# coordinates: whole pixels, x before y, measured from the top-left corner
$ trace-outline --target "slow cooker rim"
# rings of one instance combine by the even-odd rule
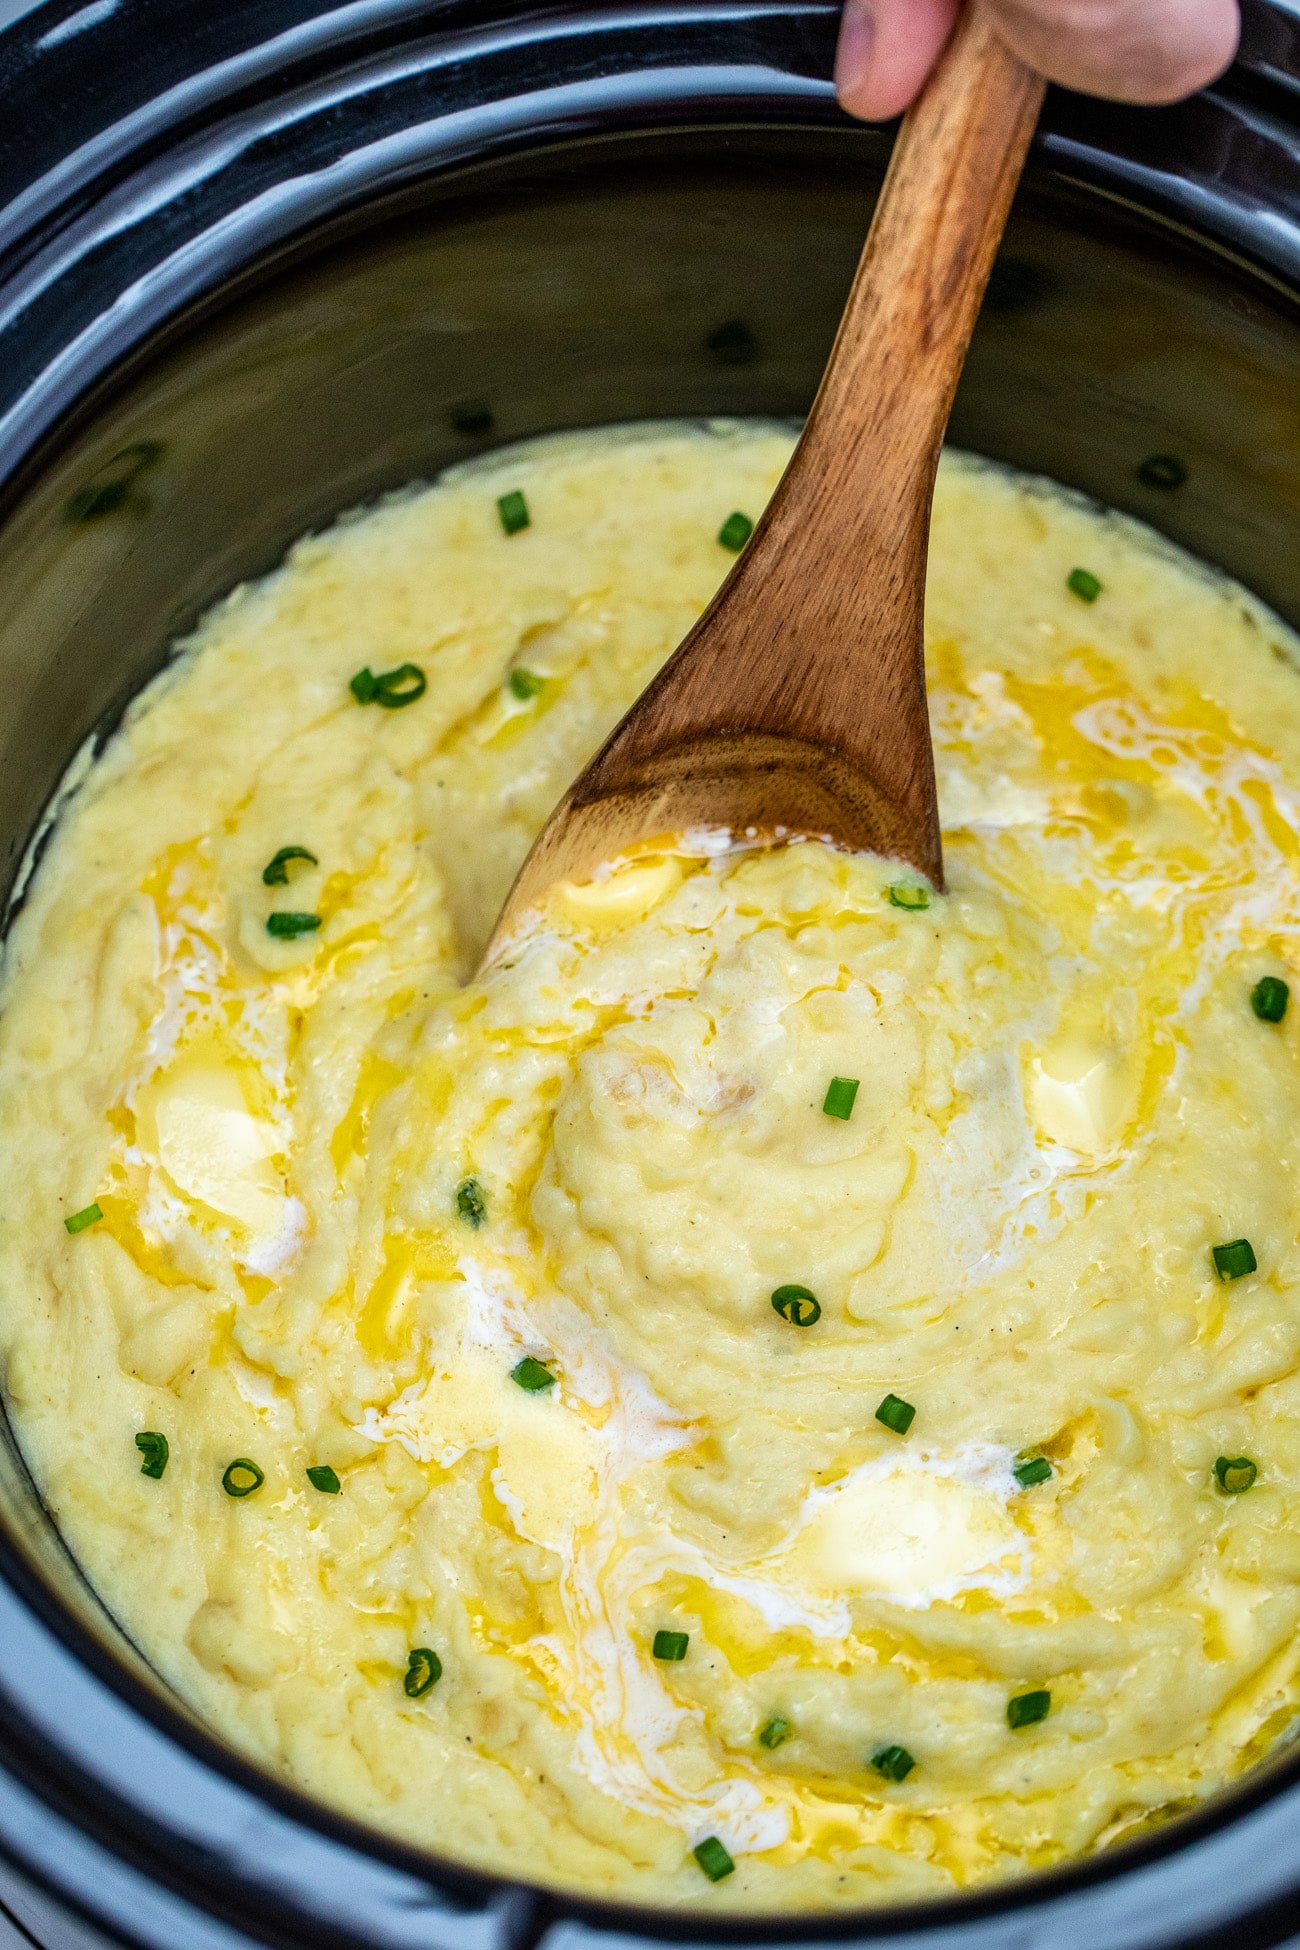
[[[583,101],[552,106],[536,75],[524,76],[516,98],[545,118],[477,132],[468,143],[432,143],[404,173],[388,168],[383,188],[532,150],[547,130],[560,137],[630,125],[653,109],[684,129],[692,111],[708,126],[769,125],[775,118],[794,128],[810,109],[820,126],[845,126],[826,79],[808,75],[806,32],[820,28],[827,47],[840,0],[622,0],[612,6],[477,0],[354,0],[313,17],[307,26],[361,14],[351,33],[318,31],[292,42],[293,63],[282,77],[243,56],[221,61],[187,89],[173,90],[169,122],[134,109],[120,122],[80,143],[74,152],[87,173],[56,198],[34,195],[31,226],[0,241],[0,340],[19,350],[31,333],[25,317],[49,276],[48,259],[62,246],[84,254],[97,239],[92,222],[136,171],[147,184],[149,205],[162,205],[148,167],[169,142],[183,144],[299,94],[311,101],[327,93],[335,76],[389,57],[407,46],[477,58],[513,54],[539,36],[548,49],[567,51],[590,42],[631,52],[653,28],[755,25],[772,36],[765,67],[752,62],[647,63],[640,72],[650,80],[639,100],[617,99],[592,87]],[[1249,157],[1199,174],[1190,164],[1200,116],[1228,112],[1244,140],[1264,140],[1295,103],[1279,80],[1284,52],[1300,95],[1300,19],[1280,0],[1242,0],[1248,24],[1277,15],[1289,31],[1285,50],[1271,49],[1272,63],[1244,48],[1243,61],[1213,90],[1173,109],[1136,111],[1051,90],[1033,154],[1061,176],[1144,216],[1159,214],[1199,244],[1272,280],[1276,296],[1291,299],[1300,285],[1300,230],[1270,224]],[[97,369],[89,364],[34,412],[8,362],[0,374],[0,484],[84,399],[91,381],[113,372],[166,325],[197,309],[211,282],[211,266],[187,285],[150,292],[151,309],[136,316],[130,341]],[[284,209],[274,246],[283,251],[339,218],[350,205],[346,196],[331,204],[327,219],[300,202]],[[226,269],[226,284],[258,268],[266,242]],[[1220,234],[1210,237],[1197,222],[1210,194],[1218,198]],[[1153,163],[1143,134],[1155,128],[1174,158]],[[354,210],[375,199],[377,169],[350,197]],[[5,47],[28,23],[0,32],[0,101],[5,88]],[[459,29],[427,24],[427,13],[466,19]],[[780,34],[786,38],[785,61],[774,58]],[[422,30],[396,43],[401,28]],[[297,9],[311,0],[277,0]],[[127,228],[115,208],[113,229]]]
[[[119,1697],[201,1761],[315,1830],[327,1833],[346,1847],[391,1860],[396,1866],[482,1901],[506,1891],[530,1898],[533,1923],[514,1940],[531,1943],[556,1920],[571,1919],[622,1929],[634,1928],[664,1940],[762,1941],[775,1943],[806,1939],[811,1932],[830,1941],[866,1934],[883,1938],[953,1927],[958,1920],[1044,1907],[1063,1894],[1115,1878],[1127,1869],[1181,1852],[1201,1835],[1219,1832],[1279,1793],[1279,1771],[1297,1772],[1286,1762],[1220,1795],[1204,1809],[1181,1818],[1169,1830],[1091,1858],[966,1897],[948,1898],[883,1915],[871,1911],[785,1916],[731,1912],[715,1919],[702,1912],[663,1910],[639,1904],[597,1901],[473,1870],[385,1838],[277,1780],[168,1708],[112,1659],[70,1615],[50,1587],[0,1532],[0,1575]],[[1097,190],[1148,214],[1150,208],[1134,201],[1132,175],[1115,168],[1107,189],[1105,158],[1068,135],[1057,159]],[[43,465],[73,408],[61,413],[23,456],[30,466]],[[825,87],[809,84],[799,115],[813,111],[815,127],[836,122]],[[833,10],[821,0],[800,6],[796,0],[767,9],[772,16],[827,17]],[[690,10],[694,17],[734,18],[734,6],[696,4]],[[703,126],[738,126],[734,97],[719,106],[719,120]],[[626,31],[628,13],[661,17],[671,8],[620,9],[616,26]],[[1229,91],[1214,98],[1223,113],[1234,112]],[[168,329],[186,330],[191,314],[171,320]],[[1042,146],[1050,166],[1054,156],[1051,130]],[[1262,272],[1271,267],[1243,252],[1243,260]],[[681,99],[666,89],[660,108]],[[18,481],[28,472],[25,464],[15,470]]]

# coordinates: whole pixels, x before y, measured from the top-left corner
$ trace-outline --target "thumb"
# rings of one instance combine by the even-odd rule
[[[835,66],[835,82],[842,106],[851,114],[867,120],[885,120],[902,112],[915,98],[951,34],[961,0],[845,0]]]

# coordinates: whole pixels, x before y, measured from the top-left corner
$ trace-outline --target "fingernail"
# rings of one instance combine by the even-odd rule
[[[875,28],[870,0],[846,0],[842,16],[834,68],[834,80],[837,91],[847,106],[851,106],[851,97],[862,90],[869,77],[875,47]]]

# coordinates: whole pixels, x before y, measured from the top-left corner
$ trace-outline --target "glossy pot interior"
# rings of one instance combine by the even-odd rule
[[[653,416],[800,413],[812,397],[888,151],[887,135],[842,123],[829,100],[830,5],[575,10],[504,27],[510,8],[378,9],[388,38],[341,23],[332,42],[269,58],[249,26],[255,68],[129,136],[66,192],[28,184],[31,218],[11,224],[0,292],[0,466],[7,481],[0,532],[0,831],[9,885],[64,768],[88,734],[103,734],[206,604],[345,508],[495,444],[558,428]],[[1300,463],[1295,400],[1300,149],[1291,126],[1292,52],[1286,23],[1258,8],[1250,20],[1252,64],[1219,99],[1152,120],[1055,101],[999,265],[957,406],[954,439],[1133,512],[1243,580],[1300,624]],[[137,1943],[570,1944],[629,1934],[717,1936],[706,1920],[612,1913],[439,1870],[308,1808],[190,1726],[79,1582],[10,1445],[0,1455],[5,1511],[0,1560],[0,1851]],[[840,1920],[814,1932],[943,1944],[1119,1946],[1193,1940],[1230,1922],[1241,1945],[1279,1940],[1300,1875],[1295,1768],[1285,1760],[1201,1817],[1080,1869],[922,1914]],[[1141,466],[1152,454],[1178,458],[1186,483],[1152,486]],[[791,1921],[732,1930],[746,1940],[813,1933]]]

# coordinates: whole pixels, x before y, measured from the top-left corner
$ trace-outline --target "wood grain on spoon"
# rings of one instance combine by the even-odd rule
[[[703,826],[768,836],[812,835],[904,860],[941,888],[943,867],[925,686],[923,612],[930,511],[940,449],[974,324],[1040,108],[1044,84],[1004,47],[975,0],[900,134],[826,372],[795,455],[750,543],[711,606],[561,801],[518,875],[492,941],[501,944],[557,881],[586,878],[597,865],[647,841]]]

